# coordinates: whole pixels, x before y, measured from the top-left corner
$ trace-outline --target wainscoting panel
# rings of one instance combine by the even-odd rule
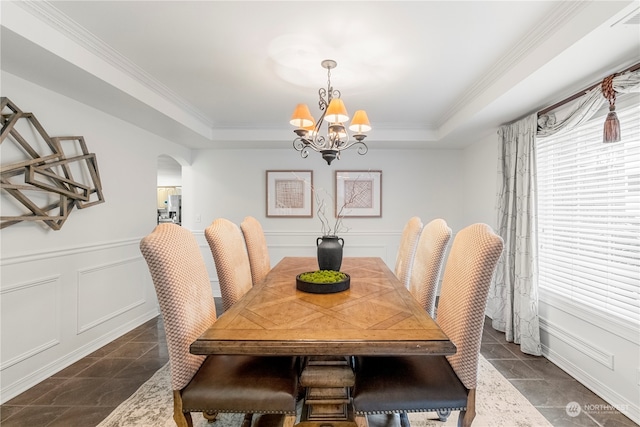
[[[1,332],[2,341],[0,363],[0,371],[4,370],[50,348],[59,344],[61,339],[60,322],[60,305],[59,301],[60,287],[60,276],[56,275],[19,284],[9,285],[2,288],[0,311],[2,313]]]
[[[0,355],[1,387],[0,401],[3,403],[112,341],[150,319],[158,315],[158,305],[150,275],[139,249],[139,237],[123,240],[34,252],[2,258],[2,281],[0,285],[0,318],[2,346]]]
[[[78,275],[77,290],[78,334],[82,333],[96,326],[116,317],[125,312],[145,303],[144,278],[143,274],[146,267],[145,261],[138,257],[90,268],[79,270]]]

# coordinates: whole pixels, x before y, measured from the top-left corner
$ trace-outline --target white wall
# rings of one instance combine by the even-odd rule
[[[380,256],[393,269],[401,232],[407,220],[413,216],[420,216],[425,223],[434,218],[444,218],[455,231],[466,225],[463,213],[461,150],[394,150],[378,149],[373,142],[369,152],[363,157],[352,151],[343,153],[342,160],[335,160],[329,167],[319,154],[313,153],[305,160],[286,141],[283,149],[241,150],[202,150],[195,152],[192,165],[183,169],[183,224],[194,231],[202,246],[203,254],[209,250],[202,232],[216,217],[224,217],[239,224],[247,214],[256,217],[261,223],[266,234],[272,265],[287,255],[315,256],[316,240],[321,234],[321,224],[315,212],[313,218],[266,218],[266,170],[312,170],[314,188],[334,196],[335,170],[382,170],[382,216],[378,218],[346,218],[344,224],[351,229],[339,235],[345,240],[344,256]],[[210,254],[205,258],[214,278],[215,270]],[[328,199],[328,214],[333,215],[333,200]],[[214,293],[219,294],[219,289],[214,279]]]
[[[25,112],[32,112],[50,136],[83,136],[90,152],[96,155],[106,202],[80,210],[74,209],[60,230],[54,231],[35,222],[21,222],[1,230],[1,269],[0,300],[1,341],[0,359],[2,402],[10,398],[158,314],[157,302],[146,265],[138,250],[139,240],[153,229],[156,223],[156,171],[158,154],[165,153],[181,158],[189,159],[190,151],[119,120],[4,72],[1,76],[2,96],[7,97]],[[13,202],[2,192],[2,204]],[[0,147],[10,143],[7,138]]]
[[[602,314],[576,306],[550,293],[540,291],[539,305],[541,336],[543,355],[636,422],[640,422],[640,325],[629,325]],[[495,133],[464,150],[463,157],[465,218],[467,222],[486,222],[495,228],[495,202],[497,178],[498,137]],[[570,402],[557,402],[560,406]],[[577,402],[583,405],[593,402]]]

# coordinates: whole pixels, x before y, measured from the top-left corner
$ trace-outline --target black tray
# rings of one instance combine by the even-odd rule
[[[296,289],[304,292],[322,294],[335,293],[340,292],[346,290],[350,288],[350,276],[345,273],[346,277],[343,281],[332,283],[313,283],[305,281],[300,279],[300,275],[296,276]]]

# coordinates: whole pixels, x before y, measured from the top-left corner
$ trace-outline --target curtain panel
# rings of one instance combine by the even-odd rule
[[[535,175],[536,168],[535,141],[537,125],[537,112],[517,122],[499,128],[500,150],[498,166],[498,192],[497,196],[498,234],[504,239],[504,251],[497,265],[488,300],[489,315],[492,319],[492,326],[497,330],[505,332],[507,341],[520,344],[522,352],[534,355],[541,355],[538,310],[537,275],[537,243]]]
[[[499,128],[500,149],[498,167],[498,191],[496,204],[498,232],[505,241],[504,251],[497,265],[488,300],[488,313],[492,319],[492,327],[504,332],[508,341],[520,344],[522,352],[534,355],[541,355],[538,308],[536,185],[536,138],[549,136],[572,129],[588,120],[606,103],[600,84],[575,101],[569,112],[559,120],[553,112],[538,117],[537,112],[518,121]],[[614,91],[621,94],[640,92],[640,69],[615,76],[612,82]]]

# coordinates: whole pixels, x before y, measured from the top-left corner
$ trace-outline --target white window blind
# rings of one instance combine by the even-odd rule
[[[621,125],[622,142],[606,144],[602,142],[605,115],[598,115],[580,127],[562,134],[537,140],[537,162],[539,245],[539,288],[551,291],[589,310],[602,310],[608,315],[637,324],[640,320],[640,105],[636,100],[635,105],[617,112]]]

